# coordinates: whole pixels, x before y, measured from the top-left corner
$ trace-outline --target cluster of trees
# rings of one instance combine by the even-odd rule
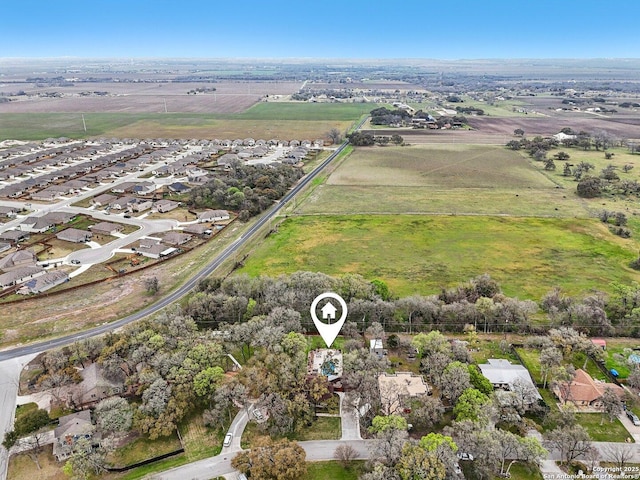
[[[371,118],[370,123],[374,125],[388,125],[401,124],[404,122],[409,121],[412,116],[410,113],[405,110],[401,109],[390,110],[385,107],[381,107],[375,109],[370,112]]]
[[[225,174],[221,174],[206,184],[192,189],[187,202],[190,207],[197,208],[222,208],[239,211],[240,220],[245,220],[267,209],[274,201],[285,195],[289,188],[303,176],[304,172],[299,168],[285,164],[280,165],[237,165]]]
[[[530,467],[534,467],[548,454],[536,438],[522,437],[505,429],[493,428],[485,423],[468,420],[456,421],[442,433],[429,433],[416,440],[408,437],[406,419],[395,415],[384,417],[376,417],[370,431],[378,441],[371,447],[371,459],[367,465],[367,473],[361,476],[361,480],[402,480],[418,478],[440,479],[457,478],[458,472],[457,453],[470,454],[474,459],[474,473],[480,478],[489,478],[495,475],[507,477],[513,464],[520,462]]]
[[[397,134],[390,136],[386,136],[374,135],[368,132],[355,132],[346,136],[351,144],[357,146],[372,146],[376,144],[382,146],[389,144],[390,142],[396,145],[402,145],[404,141],[403,137]]]
[[[473,325],[480,332],[528,332],[545,331],[545,327],[532,324],[531,319],[542,310],[549,324],[570,326],[592,335],[624,334],[629,335],[640,335],[640,329],[634,320],[640,319],[639,303],[629,310],[630,303],[616,293],[609,296],[599,291],[583,297],[569,297],[557,288],[550,291],[537,303],[531,300],[522,300],[504,295],[497,282],[485,274],[452,288],[446,289],[435,295],[415,295],[395,299],[381,280],[369,281],[358,275],[351,274],[335,277],[316,272],[298,272],[278,277],[235,275],[222,281],[212,280],[200,284],[197,291],[184,306],[184,312],[203,327],[220,328],[222,324],[244,323],[253,316],[268,315],[276,306],[297,312],[304,327],[313,329],[308,307],[316,296],[326,291],[333,291],[345,298],[349,307],[346,325],[362,333],[373,321],[382,324],[385,331],[412,333],[437,329],[443,331],[462,331],[467,324]],[[640,298],[640,285],[627,286]]]

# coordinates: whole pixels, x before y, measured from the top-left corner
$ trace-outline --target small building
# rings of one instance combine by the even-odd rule
[[[378,338],[374,339],[370,339],[370,353],[376,355],[380,358],[385,355],[385,351],[383,347],[383,343],[382,339]]]
[[[105,193],[97,196],[92,199],[91,202],[94,205],[99,207],[108,205],[112,202],[116,200],[117,200],[117,196],[110,194]]]
[[[178,250],[176,248],[160,243],[148,244],[150,243],[142,243],[142,239],[140,245],[136,251],[145,256],[154,259],[158,259],[173,254]]]
[[[68,228],[55,235],[57,239],[74,243],[82,243],[90,241],[92,237],[92,232],[74,228]]]
[[[402,413],[406,398],[410,398],[430,394],[430,388],[421,375],[417,375],[410,372],[398,372],[394,374],[383,373],[378,378],[379,388],[383,413],[387,415]]]
[[[591,341],[592,343],[603,350],[606,350],[607,346],[606,342],[604,339],[598,338],[592,338]]]
[[[82,381],[76,385],[75,394],[73,400],[74,404],[84,407],[97,403],[106,398],[121,394],[124,390],[124,386],[122,382],[114,381],[107,379],[104,375],[102,367],[96,363],[92,363],[81,370],[80,374]]]
[[[309,352],[308,358],[307,371],[308,375],[321,375],[326,376],[329,381],[334,381],[342,377],[343,369],[343,359],[342,354],[339,350],[331,349],[316,349]]]
[[[175,182],[167,186],[170,192],[178,194],[189,192],[188,191],[192,188],[180,182]]]
[[[200,235],[209,235],[213,232],[209,226],[204,224],[192,224],[188,225],[184,225],[183,232],[191,234]]]

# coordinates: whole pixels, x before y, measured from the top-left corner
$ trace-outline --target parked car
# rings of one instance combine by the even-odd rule
[[[80,261],[76,259],[73,259],[70,262],[71,264],[78,265],[82,263]]]
[[[634,413],[630,410],[627,410],[626,412],[627,416],[634,426],[640,426],[640,418]]]
[[[460,460],[464,460],[473,461],[474,459],[473,455],[469,453],[463,452],[459,452],[458,451],[457,456]]]
[[[454,466],[454,472],[457,474],[462,474],[462,471],[458,463],[455,463]]]
[[[227,447],[231,445],[232,437],[233,436],[232,433],[227,433],[224,439],[223,444],[224,447]]]
[[[264,418],[262,412],[259,410],[254,410],[253,413],[254,417],[258,420],[262,420]]]

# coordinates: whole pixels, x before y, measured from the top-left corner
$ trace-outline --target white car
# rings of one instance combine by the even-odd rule
[[[264,418],[263,415],[260,410],[254,410],[253,413],[254,417],[258,420],[262,420]]]
[[[473,455],[469,453],[461,452],[460,451],[457,455],[457,456],[460,460],[464,460],[473,461],[474,459]]]
[[[232,437],[233,437],[232,433],[227,433],[224,439],[223,444],[224,447],[228,447],[231,445]]]
[[[458,463],[455,463],[454,466],[454,472],[457,474],[462,474],[462,471]]]

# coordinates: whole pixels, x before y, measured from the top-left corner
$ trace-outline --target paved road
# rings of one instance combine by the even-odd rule
[[[23,357],[10,359],[0,363],[0,443],[3,438],[5,433],[13,428],[13,423],[15,414],[16,400],[18,390],[20,373],[24,366],[35,357],[35,354]],[[0,480],[5,480],[7,475],[8,461],[8,453],[6,449],[0,445]]]

